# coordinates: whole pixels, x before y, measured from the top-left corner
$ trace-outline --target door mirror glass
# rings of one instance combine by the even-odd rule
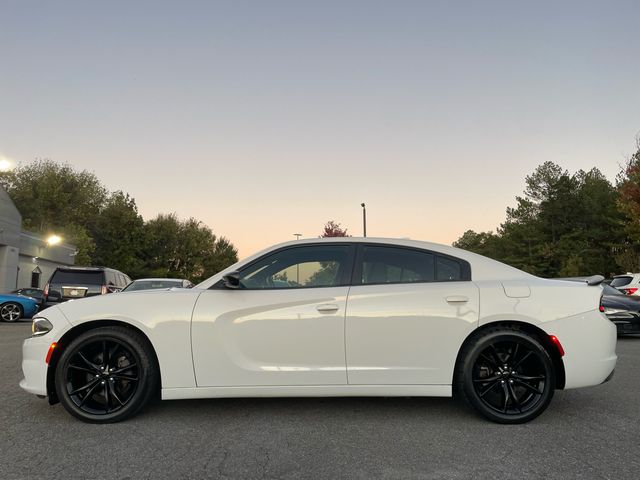
[[[231,289],[236,289],[240,288],[240,273],[236,271],[227,274],[227,275],[223,276],[223,282],[225,287]]]

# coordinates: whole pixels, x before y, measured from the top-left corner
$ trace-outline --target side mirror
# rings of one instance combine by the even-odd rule
[[[223,283],[226,288],[233,289],[240,289],[240,272],[236,271],[229,273],[223,277]]]

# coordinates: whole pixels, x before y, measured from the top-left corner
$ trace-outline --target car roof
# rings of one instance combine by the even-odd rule
[[[271,246],[255,253],[232,265],[196,285],[196,287],[204,289],[208,288],[217,282],[227,273],[245,266],[264,255],[269,254],[283,248],[312,244],[327,243],[358,244],[362,243],[369,244],[381,244],[394,247],[411,247],[450,256],[468,261],[471,265],[473,280],[520,279],[526,278],[530,279],[536,277],[518,269],[503,263],[475,253],[447,245],[404,238],[364,237],[331,237],[329,238],[312,238],[296,240],[292,240]]]

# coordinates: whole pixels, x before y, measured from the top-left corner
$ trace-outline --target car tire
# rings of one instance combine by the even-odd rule
[[[24,316],[24,311],[21,305],[15,302],[6,302],[0,306],[0,317],[3,321],[8,322],[15,322]]]
[[[84,332],[65,347],[56,365],[55,376],[55,386],[58,399],[68,412],[83,421],[93,423],[115,423],[135,415],[146,405],[157,389],[159,374],[156,360],[152,348],[146,338],[138,332],[129,328],[116,326],[98,327]]]
[[[513,327],[496,327],[487,329],[470,339],[461,350],[456,368],[454,386],[456,393],[464,399],[472,408],[491,421],[504,424],[518,424],[533,420],[547,408],[554,395],[556,379],[553,361],[545,348],[535,336]]]

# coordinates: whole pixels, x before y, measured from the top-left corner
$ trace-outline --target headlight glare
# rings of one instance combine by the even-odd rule
[[[52,330],[53,326],[47,319],[39,317],[33,319],[32,324],[32,336],[36,337],[37,336],[41,336],[47,333]]]

